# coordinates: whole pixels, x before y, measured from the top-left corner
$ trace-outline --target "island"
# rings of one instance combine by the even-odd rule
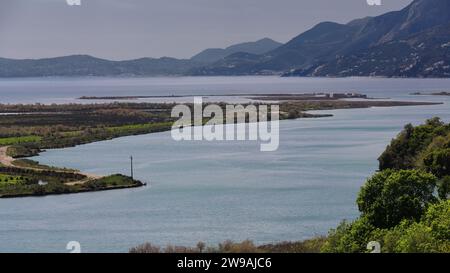
[[[368,96],[363,94],[350,92],[338,93],[311,92],[311,93],[280,94],[227,94],[226,97],[244,97],[253,100],[275,100],[279,101],[284,100],[328,100],[351,99],[369,99]],[[207,95],[175,95],[165,96],[151,95],[143,96],[145,95],[127,96],[84,96],[77,98],[80,100],[114,100],[118,101],[123,100],[155,99],[185,98],[194,97],[222,97],[225,95],[212,94]]]
[[[35,156],[47,149],[63,148],[127,136],[167,131],[171,129],[175,119],[171,117],[171,111],[175,103],[148,103],[114,102],[97,104],[66,104],[62,105],[54,104],[32,104],[28,105],[16,104],[0,104],[0,197],[12,197],[37,196],[141,187],[146,184],[128,176],[117,174],[103,177],[65,168],[41,165],[37,162],[27,159],[27,157]],[[380,107],[431,105],[440,103],[421,102],[358,100],[344,100],[352,95],[339,96],[310,94],[303,96],[296,94],[283,94],[284,99],[279,104],[281,120],[303,118],[321,118],[333,116],[329,114],[308,113],[312,110],[323,110]],[[281,95],[266,95],[267,101]],[[227,103],[223,102],[218,105],[224,108]],[[261,105],[263,102],[255,102],[251,104]],[[195,107],[192,103],[186,105],[191,108]],[[361,99],[366,97],[358,95]],[[209,104],[205,102],[204,107]]]
[[[410,94],[413,95],[421,95],[426,96],[424,95],[439,96],[450,96],[450,92],[443,91],[443,92],[428,93],[416,92]]]

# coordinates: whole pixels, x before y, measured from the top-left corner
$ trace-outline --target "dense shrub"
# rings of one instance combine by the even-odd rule
[[[441,240],[445,240],[450,241],[450,200],[446,200],[432,206],[428,209],[426,213],[423,217],[422,222],[427,226],[431,228],[431,231],[434,237]]]
[[[391,143],[386,149],[384,153],[379,158],[380,170],[391,169],[412,169],[416,167],[421,153],[423,151],[432,143],[434,138],[441,136],[446,136],[450,131],[450,125],[446,125],[438,118],[434,118],[427,121],[426,124],[420,126],[414,127],[410,124],[406,125],[404,129]]]
[[[366,218],[361,218],[351,223],[344,221],[335,229],[333,229],[329,232],[327,240],[322,249],[322,252],[335,253],[356,253],[367,252],[367,246],[368,242],[373,241],[372,234],[376,229],[373,225],[372,226]]]
[[[368,221],[372,225],[379,228],[390,228],[395,226],[400,223],[403,219],[414,220],[419,220],[425,211],[427,206],[437,201],[437,198],[433,195],[435,190],[437,179],[432,174],[417,170],[402,170],[400,171],[386,170],[376,174],[368,180],[361,190],[357,200],[358,207],[362,214]]]
[[[366,219],[361,218],[352,223],[344,222],[339,225],[337,229],[331,230],[326,242],[322,248],[322,252],[336,253],[368,252],[367,248],[367,244],[372,241],[380,242],[382,253],[417,253],[450,252],[450,201],[444,201],[430,206],[420,221],[403,220],[397,225],[388,229],[382,229],[376,228],[368,223]]]
[[[447,200],[450,193],[450,176],[446,176],[439,181],[438,186],[438,190],[439,198],[442,200]]]
[[[434,174],[438,177],[450,176],[450,148],[445,148],[447,149],[442,149],[436,150],[427,154],[423,161],[424,161],[424,166],[426,170]]]

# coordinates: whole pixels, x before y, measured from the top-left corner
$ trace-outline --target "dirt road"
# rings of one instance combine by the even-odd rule
[[[8,146],[2,146],[4,147],[0,147],[0,163],[5,166],[8,167],[12,167],[24,169],[28,169],[38,171],[42,171],[43,169],[28,167],[22,167],[16,166],[12,163],[16,160],[15,159],[7,155],[7,152]],[[92,180],[99,179],[103,177],[98,175],[92,174],[78,172],[74,172],[85,176],[86,176],[86,178],[82,180],[65,183],[67,185],[76,185],[83,184]],[[64,172],[62,171],[54,171],[57,172]]]

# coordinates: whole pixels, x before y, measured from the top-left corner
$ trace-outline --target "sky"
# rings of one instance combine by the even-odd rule
[[[344,23],[357,18],[382,14],[389,11],[398,10],[408,5],[413,0],[382,0],[382,6],[369,6],[365,0],[81,0],[81,6],[68,6],[65,0],[0,0],[0,57],[18,59],[52,57],[76,54],[87,54],[102,58],[121,60],[145,57],[157,57],[168,56],[187,59],[206,48],[222,48],[236,43],[252,41],[267,37],[284,43],[322,21],[331,21]]]

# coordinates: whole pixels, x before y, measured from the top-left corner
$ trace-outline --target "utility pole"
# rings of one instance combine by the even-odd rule
[[[130,156],[131,166],[131,178],[134,179],[133,163],[133,158],[134,157]]]

